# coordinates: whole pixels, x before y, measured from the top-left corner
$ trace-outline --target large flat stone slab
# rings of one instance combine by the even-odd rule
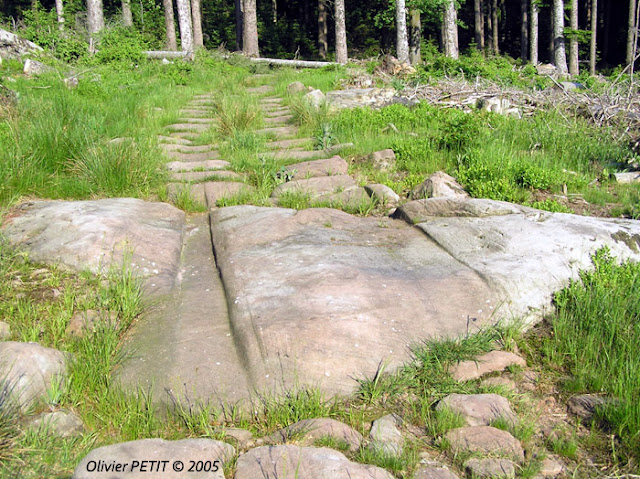
[[[348,171],[348,164],[344,159],[337,155],[330,158],[292,164],[286,167],[287,171],[292,172],[294,180],[323,176],[343,175],[347,175]],[[308,152],[311,153],[322,153],[321,152],[314,152]]]
[[[76,271],[89,270],[94,272],[105,271],[113,264],[117,266],[130,262],[133,270],[148,279],[146,283],[150,291],[168,288],[172,285],[178,268],[185,214],[171,205],[126,198],[89,201],[32,201],[21,204],[6,217],[1,230],[11,244],[28,252],[31,259],[48,263],[57,263]]]
[[[185,404],[232,403],[249,396],[251,389],[247,373],[237,352],[228,318],[227,305],[222,283],[217,270],[210,238],[208,214],[189,215],[187,222],[180,267],[173,296],[159,309],[154,309],[137,323],[130,334],[125,349],[130,355],[120,372],[120,380],[133,391],[152,389],[154,401],[172,404],[168,391],[178,400]]]
[[[640,221],[596,218],[560,213],[553,213],[491,200],[435,198],[415,201],[402,206],[399,213],[414,223],[456,259],[476,271],[485,278],[504,303],[502,314],[507,317],[523,317],[532,320],[540,319],[551,307],[553,293],[566,286],[570,279],[577,278],[578,270],[591,268],[591,254],[606,245],[617,258],[640,260]]]
[[[186,162],[176,161],[165,164],[168,170],[174,172],[182,172],[198,170],[219,170],[227,168],[231,166],[229,162],[222,160],[208,160],[204,161],[200,161]]]
[[[430,336],[450,336],[466,332],[468,315],[478,317],[481,324],[490,317],[491,292],[480,276],[454,259],[418,230],[400,221],[355,217],[337,210],[325,209],[296,210],[236,205],[211,212],[211,227],[216,257],[227,295],[236,343],[258,388],[290,386],[297,382],[321,387],[329,393],[350,393],[357,387],[356,378],[373,376],[381,360],[388,360],[392,369],[409,358],[408,345]]]
[[[338,193],[348,188],[356,186],[355,180],[351,177],[347,175],[337,175],[335,176],[321,176],[290,181],[277,186],[272,193],[272,198],[278,198],[283,194],[289,192],[293,193],[308,194],[314,199],[322,195],[329,195],[334,193]]]
[[[171,131],[180,132],[203,132],[212,127],[208,124],[184,123],[174,123],[176,124],[167,125],[165,128]]]
[[[174,181],[188,182],[195,181],[202,181],[211,178],[238,179],[241,177],[238,173],[226,170],[215,170],[211,171],[195,171],[173,172],[170,175],[170,179]]]

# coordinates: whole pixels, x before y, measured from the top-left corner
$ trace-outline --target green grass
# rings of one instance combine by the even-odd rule
[[[640,395],[640,351],[637,346],[640,339],[640,299],[637,293],[640,283],[640,266],[636,263],[618,263],[607,250],[601,250],[593,256],[594,270],[581,272],[579,280],[557,294],[555,298],[557,313],[552,320],[553,336],[544,342],[544,351],[549,361],[567,369],[571,376],[571,386],[572,390],[603,393],[613,399],[609,406],[602,410],[600,418],[620,439],[623,445],[636,457],[640,457],[640,405],[637,400]]]

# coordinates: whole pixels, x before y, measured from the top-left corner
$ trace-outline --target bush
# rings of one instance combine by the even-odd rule
[[[104,30],[99,41],[98,50],[94,57],[94,61],[100,64],[107,64],[118,63],[130,67],[142,63],[146,58],[143,51],[148,49],[148,45],[141,35],[134,30],[121,27],[116,27]]]

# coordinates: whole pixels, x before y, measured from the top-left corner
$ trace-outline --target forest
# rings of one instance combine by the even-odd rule
[[[477,49],[484,55],[504,54],[523,62],[555,64],[560,73],[578,74],[579,69],[609,71],[617,67],[630,65],[637,54],[638,0],[555,0],[548,2],[533,0],[473,0],[459,2],[455,0],[374,0],[367,2],[348,0],[302,0],[280,1],[236,0],[232,3],[218,0],[44,0],[0,0],[0,21],[10,30],[20,29],[27,38],[49,47],[65,61],[80,56],[84,46],[80,41],[96,37],[106,24],[132,27],[142,34],[147,48],[154,50],[190,50],[203,46],[209,49],[241,50],[247,55],[289,59],[327,59],[345,63],[347,58],[370,58],[391,52],[403,61],[420,62],[420,48],[439,49],[447,56],[457,58],[459,53]]]

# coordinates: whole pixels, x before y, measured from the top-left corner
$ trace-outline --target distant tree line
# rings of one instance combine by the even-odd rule
[[[285,58],[332,59],[344,63],[350,57],[375,56],[381,53],[392,53],[402,61],[416,63],[420,61],[420,49],[424,44],[436,46],[447,56],[456,58],[463,49],[477,49],[484,55],[503,53],[533,63],[553,63],[561,73],[577,74],[581,68],[606,68],[620,65],[632,67],[637,56],[639,0],[460,0],[372,0],[365,2],[353,0],[184,0],[0,0],[0,14],[5,24],[19,26],[30,10],[40,8],[57,13],[58,29],[84,27],[93,38],[104,28],[106,19],[143,32],[169,50],[225,47],[231,50],[241,50],[247,55]]]

